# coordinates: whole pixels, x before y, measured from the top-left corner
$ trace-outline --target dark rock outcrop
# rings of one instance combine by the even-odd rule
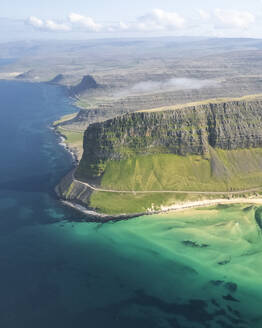
[[[69,201],[73,201],[79,204],[87,206],[89,204],[89,200],[91,193],[92,195],[92,190],[86,186],[78,182],[73,179],[74,170],[73,170],[66,175],[55,188],[56,194],[61,198]]]

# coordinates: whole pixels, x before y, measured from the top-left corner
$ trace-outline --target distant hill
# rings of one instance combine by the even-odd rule
[[[47,83],[51,84],[60,84],[65,78],[63,74],[59,74],[57,75]]]
[[[29,71],[22,73],[16,76],[16,79],[26,79],[30,80],[35,78],[35,72],[33,70],[29,70]]]
[[[82,78],[81,82],[74,86],[69,89],[70,94],[74,96],[83,94],[97,89],[101,87],[91,75],[86,75]]]

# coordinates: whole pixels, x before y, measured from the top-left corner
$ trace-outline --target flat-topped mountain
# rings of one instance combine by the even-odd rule
[[[200,105],[161,111],[149,111],[127,114],[104,122],[91,124],[84,133],[84,154],[74,175],[77,180],[70,178],[65,179],[58,189],[61,197],[79,202],[97,210],[108,213],[121,213],[125,208],[129,213],[146,212],[148,208],[175,203],[180,200],[192,200],[190,192],[199,192],[203,194],[193,197],[213,197],[218,191],[226,196],[231,192],[245,193],[256,190],[262,186],[262,100],[258,98],[250,101],[237,100],[217,103],[205,103]],[[90,183],[96,187],[90,189],[84,182]]]
[[[203,155],[209,153],[209,147],[227,150],[254,148],[262,147],[262,100],[248,102],[238,101],[234,102],[215,104],[210,104],[174,110],[155,112],[140,112],[129,114],[107,121],[90,125],[85,133],[84,142],[84,154],[77,172],[77,176],[84,179],[93,178],[102,175],[104,171],[104,165],[109,160],[119,160],[128,158],[139,155],[145,155],[160,153],[168,153],[180,155]]]

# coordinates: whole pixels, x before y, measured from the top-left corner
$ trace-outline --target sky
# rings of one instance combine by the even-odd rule
[[[20,39],[54,38],[64,39],[81,38],[140,36],[158,36],[162,35],[187,36],[236,37],[262,37],[262,0],[197,0],[133,0],[129,1],[119,0],[47,0],[43,1],[31,0],[0,0],[0,26],[1,32],[0,39],[16,38]]]

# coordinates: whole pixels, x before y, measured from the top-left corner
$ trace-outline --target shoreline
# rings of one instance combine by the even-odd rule
[[[157,215],[170,214],[185,211],[190,209],[201,208],[206,208],[218,205],[230,205],[245,204],[262,205],[262,197],[260,198],[242,198],[222,199],[204,200],[192,202],[188,202],[166,206],[162,206],[160,210],[149,210],[145,212],[141,213],[125,214],[108,214],[96,212],[94,209],[89,209],[82,205],[69,201],[61,199],[60,200],[63,204],[72,208],[83,214],[88,216],[91,219],[83,220],[87,222],[96,222],[105,223],[111,221],[119,221],[126,220],[143,216]]]
[[[103,213],[96,212],[94,209],[88,209],[88,208],[84,206],[71,201],[65,200],[64,200],[60,198],[60,202],[66,206],[70,207],[88,217],[87,219],[81,218],[81,221],[90,222],[95,222],[104,223],[112,221],[121,221],[130,219],[146,215],[148,215],[151,213],[141,213],[127,214],[111,215]],[[71,221],[75,221],[77,220],[73,220]]]
[[[59,140],[58,144],[71,155],[72,159],[72,161],[73,167],[77,167],[75,166],[79,163],[79,159],[77,153],[74,148],[69,147],[67,143],[66,142],[67,139],[66,138],[59,130],[52,126],[50,126],[50,128],[60,140]]]
[[[208,199],[204,200],[184,202],[185,203],[176,203],[172,205],[168,206],[161,205],[159,209],[148,209],[147,211],[138,213],[129,213],[111,214],[101,213],[92,208],[89,208],[83,204],[78,203],[73,201],[66,200],[59,196],[57,197],[63,205],[70,207],[81,213],[88,218],[81,218],[82,221],[89,222],[97,222],[104,223],[112,221],[119,221],[126,220],[143,216],[156,215],[162,216],[163,214],[180,212],[185,211],[190,209],[201,208],[206,208],[218,205],[235,204],[245,204],[262,205],[262,196],[252,196],[245,198],[246,197]],[[72,165],[73,166],[71,172],[76,167],[78,163],[78,159],[76,154],[65,142],[66,138],[58,131],[54,127],[50,127],[57,135],[61,141],[59,144],[71,155],[73,160]],[[237,194],[240,192],[236,192],[236,196]]]

